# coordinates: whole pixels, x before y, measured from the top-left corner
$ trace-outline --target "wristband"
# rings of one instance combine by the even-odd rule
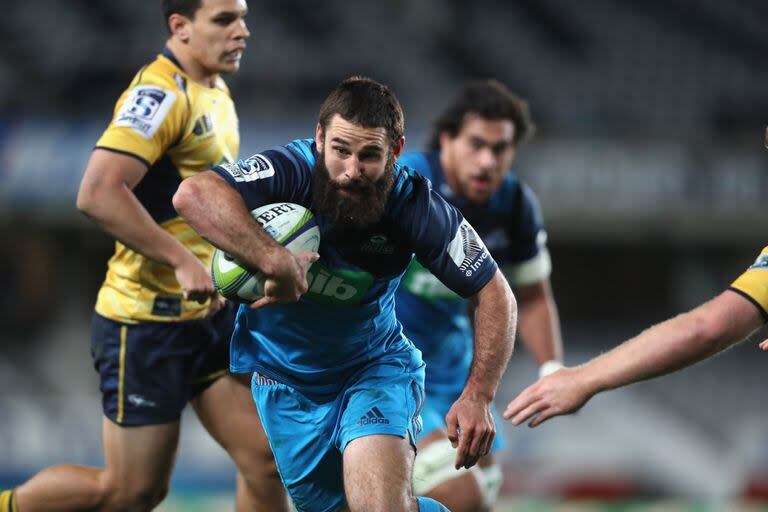
[[[564,367],[562,363],[556,360],[549,360],[540,365],[539,370],[539,378],[545,377],[555,372]]]

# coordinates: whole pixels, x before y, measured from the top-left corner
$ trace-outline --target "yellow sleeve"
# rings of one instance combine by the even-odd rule
[[[768,247],[765,247],[760,254],[753,265],[748,268],[745,272],[732,283],[730,289],[738,293],[746,298],[761,310],[763,317],[768,321]]]
[[[139,73],[131,85],[120,97],[116,105],[112,121],[97,143],[95,147],[132,155],[142,160],[150,166],[156,162],[174,142],[180,139],[186,120],[188,104],[185,92],[181,90],[172,78],[158,73],[153,73],[152,64]]]

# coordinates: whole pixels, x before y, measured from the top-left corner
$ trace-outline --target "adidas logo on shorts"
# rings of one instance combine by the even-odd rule
[[[253,383],[257,386],[271,386],[279,384],[278,382],[270,378],[260,374],[258,372],[254,372],[254,378]]]
[[[361,426],[376,424],[388,424],[391,422],[385,418],[383,414],[378,408],[374,406],[368,411],[366,415],[362,416],[356,425]]]

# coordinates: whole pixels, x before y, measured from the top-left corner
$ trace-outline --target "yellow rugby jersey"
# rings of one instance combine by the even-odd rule
[[[117,101],[112,121],[97,143],[98,148],[132,156],[146,163],[149,170],[134,190],[136,197],[160,226],[179,240],[208,266],[214,248],[201,237],[177,214],[172,204],[172,198],[182,180],[222,162],[235,161],[239,148],[238,118],[226,84],[218,77],[214,87],[207,88],[191,80],[167,48],[160,56],[139,71],[128,88]],[[100,315],[122,322],[151,321],[175,321],[201,318],[208,305],[182,299],[182,292],[171,267],[151,260],[116,241],[115,255],[109,260],[107,275],[97,297],[96,310]]]
[[[760,310],[764,318],[768,322],[768,247],[765,247],[752,266],[733,282],[730,288],[746,298],[756,305]]]

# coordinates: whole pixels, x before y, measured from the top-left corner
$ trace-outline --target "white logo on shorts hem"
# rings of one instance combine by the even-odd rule
[[[136,407],[157,407],[157,404],[155,402],[148,400],[143,397],[135,394],[131,394],[127,396],[129,402]]]
[[[114,126],[127,127],[133,129],[147,139],[151,139],[161,125],[171,108],[176,98],[176,94],[172,91],[155,86],[139,85],[132,89],[116,116]]]

